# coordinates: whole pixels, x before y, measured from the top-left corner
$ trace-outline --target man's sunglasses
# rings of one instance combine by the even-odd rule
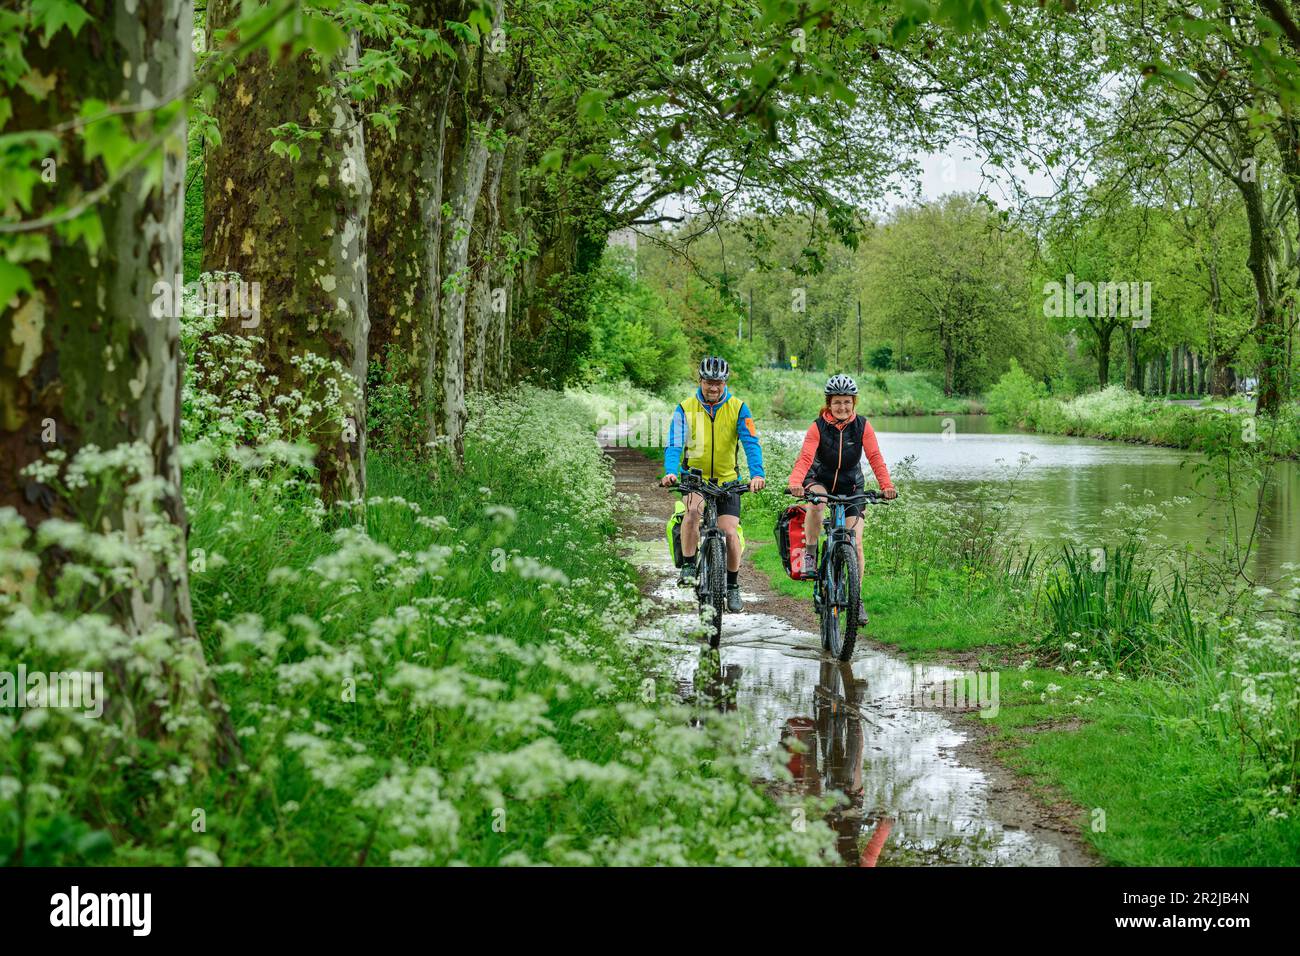
[[[726,385],[725,380],[716,380],[706,379],[701,381],[702,385],[712,387],[721,387]]]

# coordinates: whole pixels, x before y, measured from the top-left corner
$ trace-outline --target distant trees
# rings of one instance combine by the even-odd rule
[[[1019,230],[1001,228],[998,217],[970,196],[952,195],[939,202],[902,209],[876,233],[863,255],[862,286],[871,329],[881,336],[896,335],[925,366],[940,371],[945,395],[982,390],[995,381],[1013,355],[1036,367],[1042,363],[1036,349],[1044,337],[1041,324],[1028,317],[1028,274],[1024,268],[1032,248]]]

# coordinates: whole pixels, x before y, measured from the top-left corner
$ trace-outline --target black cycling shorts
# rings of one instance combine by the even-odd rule
[[[810,471],[803,481],[803,488],[806,494],[812,484],[818,484],[829,490],[831,482],[822,480]],[[839,487],[834,494],[846,496],[863,494],[864,489],[863,483],[855,482],[848,488]],[[861,502],[844,506],[846,517],[862,517],[864,506]],[[830,507],[829,503],[826,507]]]
[[[715,499],[718,516],[728,515],[739,517],[741,513],[741,496],[739,492],[732,492],[726,496]]]

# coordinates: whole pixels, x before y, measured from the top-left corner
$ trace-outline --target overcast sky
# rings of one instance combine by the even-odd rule
[[[986,192],[993,201],[1003,208],[1008,208],[1014,204],[1015,194],[1010,176],[992,167],[982,167],[981,162],[966,155],[968,150],[955,146],[950,152],[928,155],[921,159],[922,173],[920,180],[921,197],[923,201],[933,201],[951,192]],[[1020,168],[1016,174],[1022,190],[1033,196],[1049,196],[1057,190],[1051,178],[1043,170],[1031,174]],[[904,190],[892,193],[889,200],[889,208],[911,202],[914,196]]]
[[[1001,208],[1012,208],[1015,204],[1016,194],[1011,176],[972,157],[970,148],[956,143],[948,152],[929,154],[920,159],[920,201],[933,201],[953,192],[984,192]],[[1016,173],[1021,189],[1030,196],[1045,197],[1055,193],[1057,188],[1051,177],[1041,170],[1030,173],[1020,167]],[[916,184],[900,182],[886,197],[886,210],[911,203],[916,199],[911,187]],[[664,215],[682,215],[683,205],[679,196],[669,196],[659,204],[658,211]],[[664,223],[663,228],[672,228],[672,223]]]

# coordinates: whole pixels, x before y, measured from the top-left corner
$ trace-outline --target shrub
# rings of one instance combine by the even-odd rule
[[[1024,426],[1028,418],[1033,404],[1046,396],[1046,389],[1043,384],[1032,379],[1020,366],[1016,359],[1012,357],[1009,369],[988,392],[985,403],[990,413],[1003,425]]]

